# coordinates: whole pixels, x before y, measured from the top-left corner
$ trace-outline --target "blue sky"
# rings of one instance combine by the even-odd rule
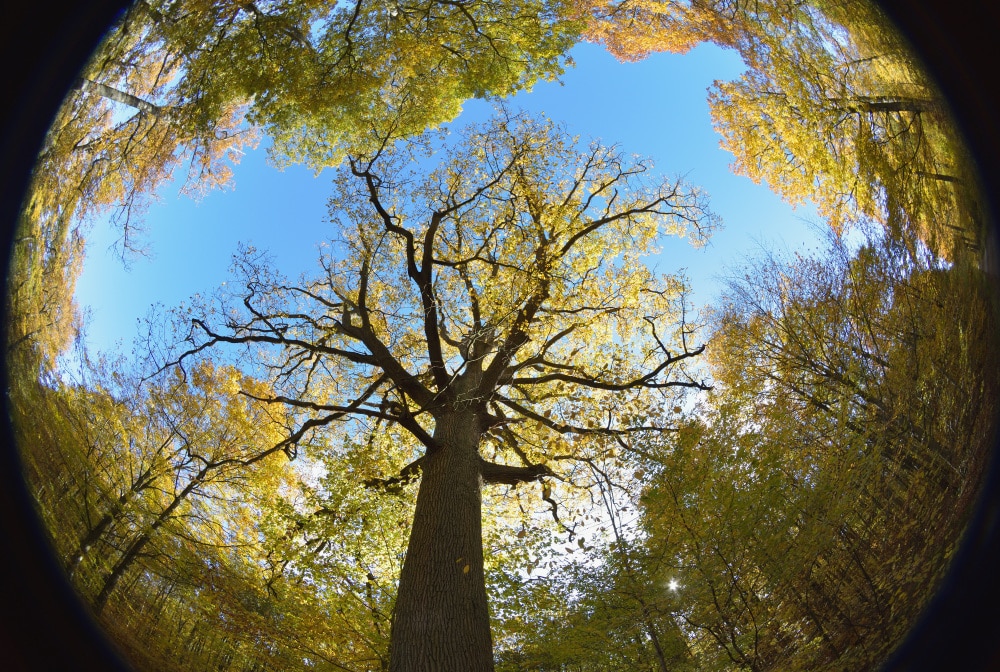
[[[515,97],[511,105],[564,122],[572,133],[620,144],[625,152],[653,157],[657,171],[670,177],[681,176],[706,190],[724,225],[703,249],[695,249],[682,240],[664,240],[662,256],[653,261],[661,273],[686,269],[696,305],[707,303],[720,291],[720,277],[763,244],[781,250],[815,246],[815,210],[801,206],[793,212],[766,188],[729,172],[730,154],[719,148],[719,136],[712,130],[705,93],[715,79],[736,79],[744,68],[737,54],[704,44],[686,55],[658,54],[638,63],[619,63],[597,46],[583,43],[571,52],[576,63],[558,82],[541,83],[532,91]],[[270,252],[279,270],[292,277],[316,268],[319,244],[331,237],[326,205],[331,191],[331,171],[317,175],[302,166],[279,171],[266,164],[263,144],[236,167],[233,188],[211,192],[199,201],[178,194],[178,184],[162,189],[144,217],[144,240],[151,253],[125,268],[111,249],[119,234],[104,221],[96,222],[88,238],[85,266],[76,288],[77,302],[88,311],[87,341],[90,348],[107,352],[119,342],[128,351],[140,321],[156,303],[169,309],[197,293],[208,294],[227,279],[231,259],[241,241]],[[484,119],[491,113],[491,104],[471,100],[453,126]]]

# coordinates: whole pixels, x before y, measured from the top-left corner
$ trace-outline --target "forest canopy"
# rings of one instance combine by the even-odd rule
[[[67,578],[131,665],[140,670],[821,670],[877,668],[902,641],[946,571],[978,494],[996,415],[996,306],[976,174],[939,92],[882,14],[862,0],[729,2],[424,0],[413,2],[140,2],[132,4],[82,71],[49,130],[21,214],[7,294],[8,400],[30,490]],[[736,173],[767,186],[788,203],[814,203],[827,230],[823,247],[810,252],[760,253],[735,270],[705,312],[692,313],[685,276],[653,273],[647,258],[670,235],[701,246],[720,223],[704,190],[609,142],[574,137],[561,122],[515,110],[504,100],[572,67],[569,50],[582,40],[601,45],[623,62],[711,43],[739,54],[747,70],[707,93],[712,121]],[[89,352],[74,288],[93,218],[114,212],[124,264],[140,247],[137,227],[160,187],[183,173],[186,190],[198,194],[231,182],[241,151],[264,139],[273,164],[329,171],[331,235],[315,273],[292,280],[252,245],[241,249],[225,287],[149,318],[131,354]],[[473,97],[495,102],[494,115],[478,125],[447,126]]]

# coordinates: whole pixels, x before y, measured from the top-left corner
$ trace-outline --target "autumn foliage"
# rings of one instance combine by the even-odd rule
[[[129,661],[143,670],[690,670],[831,670],[875,668],[898,645],[948,567],[977,493],[997,409],[996,306],[986,271],[985,222],[973,170],[937,90],[877,10],[861,0],[661,1],[167,2],[140,0],[122,17],[69,93],[40,154],[12,253],[5,355],[12,374],[8,399],[29,485],[65,575]],[[666,235],[702,244],[718,223],[697,186],[660,177],[648,158],[626,156],[616,145],[571,137],[560,124],[497,106],[493,119],[451,135],[437,130],[474,97],[500,99],[560,75],[579,39],[599,43],[623,62],[709,43],[740,53],[747,71],[709,90],[711,116],[736,173],[768,186],[790,204],[814,202],[829,231],[826,248],[809,255],[760,254],[733,272],[725,292],[695,317],[681,276],[655,277],[643,260]],[[276,165],[299,163],[336,174],[328,214],[336,232],[315,276],[289,281],[259,251],[244,247],[227,287],[149,322],[131,358],[87,352],[73,290],[92,217],[116,211],[124,260],[141,249],[141,213],[159,187],[181,174],[191,195],[232,184],[241,152],[265,137]]]

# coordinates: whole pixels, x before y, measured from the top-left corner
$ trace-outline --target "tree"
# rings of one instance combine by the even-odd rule
[[[827,249],[815,255],[761,255],[734,274],[720,303],[709,316],[710,350],[706,358],[714,385],[670,430],[619,437],[632,467],[642,466],[629,484],[618,476],[615,457],[589,463],[608,509],[601,522],[613,530],[611,539],[596,537],[583,563],[565,562],[546,577],[534,579],[524,632],[510,639],[501,659],[506,669],[614,669],[785,670],[868,669],[881,663],[914,623],[947,568],[976,495],[988,452],[995,395],[996,318],[987,281],[975,267],[944,264],[914,243],[891,238],[878,224],[870,224],[865,239],[829,236]],[[630,501],[640,510],[637,524],[627,522]]]
[[[737,82],[716,82],[709,95],[712,116],[724,145],[735,157],[733,169],[759,183],[765,182],[791,205],[812,200],[833,228],[838,229],[860,220],[877,220],[896,231],[912,227],[926,246],[949,258],[968,248],[982,252],[984,232],[975,177],[943,98],[887,19],[867,0],[841,0],[803,3],[783,0],[749,3],[715,0],[665,3],[633,0],[618,3],[580,2],[589,20],[585,38],[602,43],[621,60],[636,60],[656,51],[684,52],[702,41],[737,50],[749,68]]]
[[[705,22],[713,15],[700,11],[700,3],[690,2],[661,2],[657,0],[627,0],[616,2],[605,0],[576,0],[574,6],[585,22],[583,39],[603,45],[614,56],[623,61],[638,61],[655,52],[685,53],[698,44],[708,39]]]
[[[822,257],[800,256],[788,264],[772,258],[759,261],[740,278],[735,278],[714,319],[718,379],[735,388],[760,390],[760,394],[803,418],[822,417],[847,424],[842,428],[863,436],[877,426],[886,458],[902,469],[936,475],[944,488],[961,487],[966,478],[961,464],[977,455],[967,447],[976,443],[972,437],[982,430],[982,412],[990,383],[974,362],[988,362],[993,318],[983,274],[970,265],[943,265],[927,252],[914,256],[915,245],[871,230],[856,252],[840,237],[832,236],[828,253]]]
[[[705,387],[683,369],[703,348],[690,346],[679,300],[682,287],[677,278],[654,279],[639,257],[667,232],[702,237],[714,222],[698,191],[670,181],[656,183],[649,177],[649,163],[595,143],[583,150],[552,124],[505,112],[484,126],[464,132],[462,142],[444,147],[448,162],[424,175],[403,170],[419,151],[430,150],[429,140],[353,159],[339,174],[331,208],[340,253],[323,256],[323,275],[309,282],[286,284],[251,250],[236,260],[242,292],[212,309],[193,309],[185,348],[169,360],[178,365],[224,343],[245,346],[279,393],[253,397],[288,409],[299,418],[273,450],[294,453],[320,431],[333,432],[347,443],[370,446],[372,466],[388,470],[378,449],[413,460],[391,478],[372,474],[388,486],[421,470],[420,486],[393,616],[390,669],[493,669],[492,648],[484,577],[480,505],[482,484],[517,484],[564,476],[552,467],[584,458],[606,438],[659,428],[643,419],[665,391]]]
[[[174,121],[190,129],[217,130],[226,110],[234,105],[247,107],[250,124],[267,129],[275,142],[274,157],[304,161],[318,168],[339,163],[345,150],[367,144],[371,127],[391,128],[403,138],[453,118],[470,96],[503,96],[561,74],[565,51],[575,42],[579,27],[560,2],[539,1],[515,5],[487,0],[444,2],[437,0],[391,3],[310,1],[306,2],[217,2],[191,8],[157,0],[145,0],[134,5],[97,59],[102,77],[83,88],[134,102],[129,105],[173,117]],[[150,60],[170,67],[157,78],[149,94],[135,86],[135,66]]]
[[[147,496],[130,513],[124,530],[116,530],[120,539],[111,545],[115,552],[99,583],[100,588],[93,602],[95,612],[100,613],[123,577],[143,558],[166,559],[173,554],[168,551],[151,551],[159,536],[174,525],[173,536],[186,545],[224,545],[233,532],[232,523],[228,530],[214,500],[235,482],[238,488],[249,489],[242,482],[251,478],[254,470],[266,468],[263,462],[270,439],[282,424],[282,419],[248,398],[231,394],[234,388],[263,391],[256,382],[242,376],[232,367],[217,367],[203,361],[192,373],[190,382],[175,371],[172,377],[140,397],[143,436],[136,432],[122,432],[126,445],[104,446],[105,451],[112,450],[122,460],[137,458],[140,462],[151,461],[152,475],[143,470],[131,479]]]
[[[111,211],[122,232],[121,245],[123,258],[142,251],[136,228],[141,210],[150,195],[171,177],[177,167],[188,161],[187,184],[191,193],[226,183],[231,175],[228,164],[237,161],[244,146],[255,143],[255,133],[243,123],[244,101],[230,100],[217,108],[211,121],[196,121],[201,115],[194,103],[186,104],[171,92],[171,84],[184,63],[177,54],[150,39],[135,19],[136,4],[81,72],[76,87],[70,91],[53,120],[36,163],[20,214],[12,254],[12,284],[7,296],[7,356],[36,361],[26,365],[28,370],[41,365],[52,367],[58,354],[67,348],[80,324],[72,294],[81,265],[86,226],[95,215]]]
[[[735,169],[757,181],[764,180],[790,203],[811,199],[837,229],[859,218],[875,219],[894,229],[912,227],[934,252],[952,258],[964,244],[980,245],[979,217],[973,178],[940,95],[901,46],[865,39],[873,34],[892,35],[888,22],[873,12],[848,12],[840,24],[819,10],[812,9],[778,28],[755,29],[741,52],[752,67],[738,82],[718,84],[709,98],[717,128],[724,138],[724,146],[736,156]]]
[[[743,473],[744,487],[726,485],[739,479],[715,478],[713,499],[728,508],[690,533],[748,561],[738,574],[750,594],[764,595],[754,627],[769,620],[780,633],[782,669],[820,669],[822,665],[860,667],[876,664],[907,631],[946,568],[976,494],[988,444],[996,383],[991,374],[996,330],[989,289],[983,274],[971,265],[944,265],[913,243],[893,238],[872,224],[865,239],[855,247],[834,235],[824,256],[760,259],[734,278],[712,322],[714,333],[711,360],[716,399],[711,427],[698,443],[708,458],[717,451],[732,455]],[[726,527],[747,519],[734,533]],[[756,589],[750,575],[762,577]]]
[[[396,521],[405,505],[394,497],[363,508],[357,505],[366,488],[348,473],[332,472],[324,481],[325,500],[299,481],[301,474],[285,467],[281,454],[255,461],[256,452],[279,441],[280,415],[249,398],[231,393],[243,374],[232,368],[203,361],[186,379],[176,371],[141,384],[126,360],[91,360],[81,355],[75,375],[24,381],[12,399],[12,414],[21,443],[33,447],[25,455],[26,475],[39,504],[54,549],[81,598],[97,613],[100,623],[137,669],[242,669],[255,661],[268,668],[293,669],[306,657],[329,662],[329,669],[382,669],[370,663],[386,652],[391,601],[380,586],[381,601],[366,605],[365,571],[391,577],[395,556],[382,557],[405,542]],[[396,534],[382,548],[383,522]],[[250,392],[259,384],[245,378],[238,386]],[[357,557],[365,560],[364,569],[353,565]],[[385,614],[373,625],[373,611]]]
[[[79,321],[71,301],[87,223],[94,216],[112,211],[120,228],[122,257],[144,252],[138,231],[141,212],[148,199],[180,169],[187,169],[183,189],[193,196],[231,182],[231,165],[266,132],[272,138],[272,157],[280,163],[304,162],[318,170],[340,162],[348,148],[371,146],[373,127],[404,138],[454,118],[467,98],[506,95],[561,74],[566,52],[577,39],[579,24],[570,20],[561,2],[508,3],[479,0],[464,2],[343,3],[311,1],[181,3],[141,0],[130,7],[83,70],[48,132],[22,211],[14,253],[15,285],[9,295],[9,347],[33,348],[42,362],[51,362],[69,344]]]
[[[204,548],[227,543],[237,536],[233,513],[218,505],[221,499],[235,500],[234,491],[251,493],[263,487],[278,488],[270,467],[257,458],[260,445],[269,446],[282,419],[249,399],[228,395],[228,388],[238,384],[249,390],[257,384],[231,368],[202,363],[189,381],[179,376],[142,386],[121,362],[83,360],[79,362],[82,379],[73,383],[53,377],[50,387],[40,386],[29,408],[50,410],[60,421],[31,441],[40,451],[53,453],[45,459],[30,455],[29,463],[48,472],[30,475],[40,488],[55,490],[53,494],[38,492],[48,511],[62,515],[49,523],[69,577],[99,615],[121,580],[141,564],[148,571],[170,574],[169,565],[178,544]],[[20,411],[16,422],[25,423]]]
[[[285,161],[302,160],[317,168],[338,163],[346,148],[368,144],[371,127],[390,128],[401,138],[452,119],[468,97],[507,94],[561,74],[563,55],[575,40],[577,24],[568,20],[560,3],[441,2],[434,0],[388,6],[377,3],[275,2],[261,8],[252,2],[216,2],[191,7],[154,0],[142,0],[132,5],[88,64],[49,133],[40,164],[64,182],[75,161],[88,188],[82,190],[86,208],[107,205],[118,199],[127,204],[153,191],[179,164],[189,162],[188,186],[197,191],[227,182],[231,174],[225,162],[234,160],[254,129],[266,129],[275,142],[274,156]]]
[[[579,465],[590,474],[590,486],[597,502],[583,518],[584,525],[574,544],[558,545],[555,538],[539,556],[546,557],[545,570],[536,576],[530,571],[516,583],[524,595],[505,599],[505,607],[514,612],[508,617],[522,626],[508,635],[497,668],[505,670],[611,670],[678,671],[698,668],[675,613],[679,608],[674,580],[679,576],[677,542],[649,544],[639,525],[640,498],[650,480],[651,469],[660,469],[664,464],[651,446],[660,442],[661,431],[616,438],[617,449]]]

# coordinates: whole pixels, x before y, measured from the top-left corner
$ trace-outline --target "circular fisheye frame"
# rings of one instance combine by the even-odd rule
[[[73,9],[44,2],[10,8],[4,22],[10,86],[1,132],[5,234],[3,536],[3,668],[14,670],[629,670],[1000,669],[997,406],[1000,336],[994,194],[1000,193],[991,10],[926,0],[762,2],[633,0],[393,2],[99,0]]]

